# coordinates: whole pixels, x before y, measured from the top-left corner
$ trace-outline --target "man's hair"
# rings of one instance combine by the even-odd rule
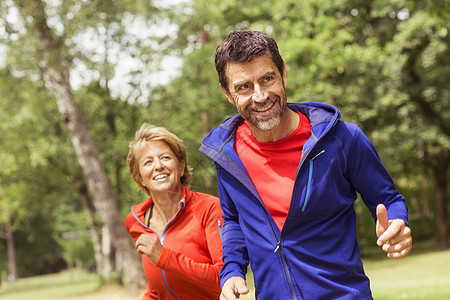
[[[216,49],[215,56],[215,66],[218,74],[219,82],[224,89],[229,93],[228,79],[226,76],[226,67],[229,62],[247,63],[260,56],[270,56],[281,74],[283,76],[284,62],[279,52],[277,44],[272,37],[264,33],[258,31],[238,30],[230,33],[227,38],[220,43]]]
[[[179,162],[184,164],[184,174],[181,178],[181,183],[186,186],[190,185],[192,178],[192,168],[188,166],[186,149],[181,139],[163,127],[157,127],[146,123],[145,122],[136,133],[135,138],[129,145],[129,152],[127,158],[127,164],[128,164],[130,173],[138,185],[140,189],[150,196],[150,191],[141,182],[141,176],[139,170],[138,155],[141,150],[145,146],[151,141],[163,141],[170,147]]]

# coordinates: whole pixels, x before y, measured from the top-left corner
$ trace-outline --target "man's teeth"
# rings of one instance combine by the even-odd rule
[[[275,103],[271,103],[270,105],[264,107],[258,108],[253,109],[257,112],[261,112],[269,110],[273,105]]]

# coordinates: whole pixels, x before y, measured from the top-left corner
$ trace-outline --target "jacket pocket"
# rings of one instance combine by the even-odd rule
[[[313,176],[314,164],[314,160],[319,156],[325,152],[325,150],[322,150],[316,155],[310,159],[309,164],[309,169],[307,183],[306,189],[306,193],[303,205],[302,206],[301,211],[304,212],[308,203],[310,197],[311,191],[312,182]]]

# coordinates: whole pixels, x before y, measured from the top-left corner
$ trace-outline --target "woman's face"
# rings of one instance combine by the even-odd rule
[[[181,178],[184,174],[184,163],[178,161],[177,157],[168,145],[163,141],[156,140],[158,141],[150,141],[146,143],[138,153],[138,159],[141,184],[145,186],[150,192],[152,196],[156,193],[162,192],[175,191],[181,187]]]

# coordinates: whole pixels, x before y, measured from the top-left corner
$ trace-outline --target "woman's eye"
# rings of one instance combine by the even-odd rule
[[[147,160],[144,162],[144,166],[150,165],[152,162],[151,160]]]

